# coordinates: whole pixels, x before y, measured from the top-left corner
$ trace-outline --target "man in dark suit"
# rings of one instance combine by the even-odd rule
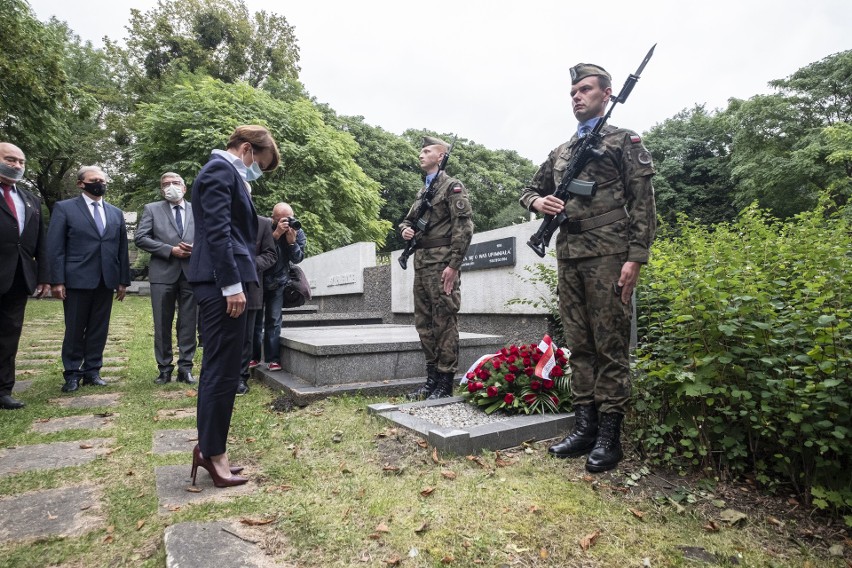
[[[24,403],[13,398],[11,394],[15,381],[15,361],[24,319],[27,297],[35,291],[36,298],[44,296],[49,289],[48,270],[43,223],[40,201],[29,192],[15,184],[23,178],[26,159],[20,148],[7,142],[0,142],[0,184],[4,198],[0,204],[0,264],[3,268],[0,272],[0,409],[16,409],[24,407]]]
[[[172,327],[177,303],[177,342],[179,351],[177,381],[191,384],[196,382],[191,373],[196,346],[197,310],[195,298],[187,277],[194,236],[194,223],[191,204],[184,199],[186,188],[182,177],[172,171],[161,175],[160,186],[164,200],[145,205],[136,233],[135,240],[137,247],[150,253],[149,276],[154,325],[154,348],[159,374],[155,382],[160,385],[170,382],[173,370]]]
[[[106,191],[106,175],[98,166],[85,166],[78,171],[77,186],[83,191],[81,196],[56,203],[52,212],[47,239],[51,265],[52,295],[63,300],[66,327],[62,350],[65,383],[62,392],[72,392],[77,390],[81,381],[83,385],[106,386],[100,374],[112,305],[112,291],[116,290],[116,299],[122,301],[130,282],[127,234],[122,211],[101,199]]]

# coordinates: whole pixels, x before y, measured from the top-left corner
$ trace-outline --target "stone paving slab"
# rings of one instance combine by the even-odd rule
[[[31,427],[31,431],[42,433],[52,433],[74,429],[82,429],[97,430],[111,427],[115,419],[120,415],[111,413],[108,415],[91,415],[73,416],[47,419],[34,422]]]
[[[117,406],[122,395],[119,393],[106,393],[104,394],[96,394],[73,397],[68,397],[53,399],[49,400],[49,403],[65,408],[84,408],[107,407]]]
[[[33,358],[56,357],[62,356],[59,350],[42,351],[36,350],[19,350],[16,359],[17,361],[28,360]]]
[[[197,396],[197,390],[191,387],[180,390],[176,390],[170,389],[157,391],[154,395],[157,399],[166,400],[195,399]]]
[[[34,365],[43,365],[48,364],[55,363],[60,359],[56,358],[50,358],[46,359],[16,359],[16,366],[28,368]]]
[[[95,438],[80,441],[27,445],[11,448],[0,449],[0,476],[17,474],[34,470],[48,470],[81,465],[91,462],[99,456],[110,452],[109,446],[115,443],[115,438]]]
[[[95,487],[88,484],[33,492],[6,498],[0,498],[0,518],[13,521],[0,523],[0,542],[17,541],[56,536],[69,537],[79,536],[105,525],[105,520],[101,513],[100,491]]]
[[[424,401],[397,405],[386,403],[373,404],[368,406],[369,413],[386,419],[427,439],[428,444],[441,450],[459,455],[471,455],[484,449],[494,451],[518,446],[528,440],[543,440],[563,435],[574,426],[574,413],[519,415],[513,416],[507,420],[471,427],[446,427],[409,414],[408,409],[425,406],[440,406],[454,404],[467,404],[464,398],[456,396],[430,401]]]
[[[261,530],[249,527],[237,521],[224,521],[211,522],[189,522],[172,525],[165,530],[164,541],[166,549],[166,568],[205,568],[209,566],[237,566],[247,568],[268,568],[289,566],[284,564],[277,564],[256,544],[263,539]]]
[[[127,363],[129,360],[129,358],[125,356],[109,356],[103,358],[103,363]]]
[[[23,392],[29,389],[33,385],[34,381],[32,380],[20,380],[16,381],[12,389],[13,393]]]
[[[196,479],[196,488],[199,492],[187,491],[191,486],[191,456],[187,455],[186,465],[164,466],[155,467],[156,488],[159,504],[159,514],[168,515],[187,505],[215,501],[226,501],[239,496],[250,495],[258,491],[258,486],[250,481],[246,484],[234,487],[216,488],[206,470],[199,468]]]
[[[101,373],[108,374],[117,374],[122,372],[128,368],[125,366],[119,366],[121,367],[113,366],[103,366],[100,371]]]
[[[15,371],[15,375],[16,377],[21,376],[32,376],[44,371],[42,371],[34,369],[16,369]]]
[[[164,430],[158,430],[153,433],[152,452],[157,455],[170,453],[181,452],[190,455],[194,447],[198,442],[198,436],[196,428],[190,429]]]
[[[156,420],[173,420],[189,418],[196,418],[196,408],[181,408],[179,409],[162,409],[157,411]]]

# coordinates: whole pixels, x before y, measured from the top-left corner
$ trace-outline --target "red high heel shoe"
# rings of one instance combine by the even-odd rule
[[[192,482],[193,487],[196,483],[197,470],[199,466],[205,469],[213,480],[214,486],[218,488],[236,486],[247,483],[248,479],[244,477],[233,475],[229,478],[224,478],[220,477],[212,463],[208,458],[203,457],[200,451],[200,447],[196,445],[193,450],[193,460],[191,472]],[[231,468],[232,474],[236,473],[244,468]],[[238,471],[234,473],[234,469],[238,469]]]
[[[233,474],[237,474],[243,471],[244,470],[244,466],[233,466],[233,465],[229,467],[231,473]],[[193,450],[193,451],[195,455],[195,451],[200,453],[200,448],[196,443],[196,445]]]

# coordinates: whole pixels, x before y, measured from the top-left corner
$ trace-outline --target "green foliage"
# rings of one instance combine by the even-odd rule
[[[291,204],[305,227],[309,251],[313,254],[360,241],[374,241],[381,244],[387,232],[388,223],[377,218],[382,202],[376,182],[367,177],[353,160],[358,147],[351,135],[327,126],[319,112],[308,100],[281,101],[245,83],[229,84],[207,77],[192,77],[162,94],[155,102],[140,104],[136,120],[138,137],[135,148],[134,169],[138,176],[140,188],[133,200],[138,205],[158,198],[157,183],[162,171],[178,171],[190,184],[214,148],[224,148],[227,139],[237,125],[254,123],[265,125],[273,133],[281,152],[281,168],[253,183],[253,197],[259,211],[268,214],[275,203],[285,201]]]
[[[657,172],[654,182],[657,210],[662,219],[672,224],[680,213],[707,224],[733,220],[737,211],[733,205],[734,184],[731,178],[730,163],[730,146],[731,138],[724,120],[717,114],[709,113],[700,105],[689,110],[685,110],[655,126],[645,135],[644,142],[653,155]]]
[[[644,452],[656,462],[679,467],[704,467],[730,477],[751,472],[763,483],[789,482],[804,497],[817,487],[839,492],[843,499],[852,497],[852,476],[849,469],[852,431],[852,303],[852,233],[846,216],[826,213],[826,198],[821,206],[782,224],[755,206],[745,209],[736,223],[718,225],[712,230],[684,220],[678,237],[658,240],[639,289],[638,309],[640,340],[633,421]]]
[[[564,338],[564,331],[562,325],[558,301],[558,273],[555,265],[544,263],[537,263],[532,265],[525,266],[524,270],[530,275],[515,274],[518,278],[537,289],[544,289],[539,296],[528,296],[521,298],[513,298],[508,301],[507,305],[527,305],[537,309],[543,308],[547,310],[548,314],[549,327],[548,334],[556,341],[557,345],[565,345]],[[551,257],[555,257],[555,248],[547,252]]]

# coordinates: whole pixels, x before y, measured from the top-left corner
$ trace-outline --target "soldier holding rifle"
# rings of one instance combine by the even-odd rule
[[[454,376],[457,370],[459,337],[457,315],[460,305],[460,283],[459,270],[473,234],[472,212],[466,189],[460,181],[447,175],[444,170],[451,147],[441,139],[425,136],[419,158],[421,167],[427,175],[424,187],[419,191],[415,202],[399,227],[401,236],[409,243],[399,260],[404,269],[409,256],[414,253],[414,310],[415,324],[427,362],[427,382],[408,396],[413,399],[427,398],[432,399],[447,397],[452,394]]]
[[[551,152],[521,196],[520,204],[529,210],[545,214],[545,221],[556,219],[560,229],[556,244],[560,314],[564,328],[566,344],[572,353],[572,390],[575,415],[575,427],[565,439],[549,448],[550,454],[561,458],[588,455],[586,469],[595,473],[614,468],[623,456],[620,441],[621,424],[630,397],[630,373],[628,360],[633,291],[637,284],[641,266],[647,262],[656,227],[655,201],[651,179],[655,172],[650,155],[635,132],[606,124],[608,102],[624,102],[653,51],[653,47],[635,75],[631,75],[618,97],[612,96],[611,75],[600,66],[581,63],[570,69],[572,81],[571,97],[574,114],[579,123],[577,134]],[[527,243],[542,256],[550,234],[541,238],[544,227]],[[585,159],[571,161],[583,148]]]

